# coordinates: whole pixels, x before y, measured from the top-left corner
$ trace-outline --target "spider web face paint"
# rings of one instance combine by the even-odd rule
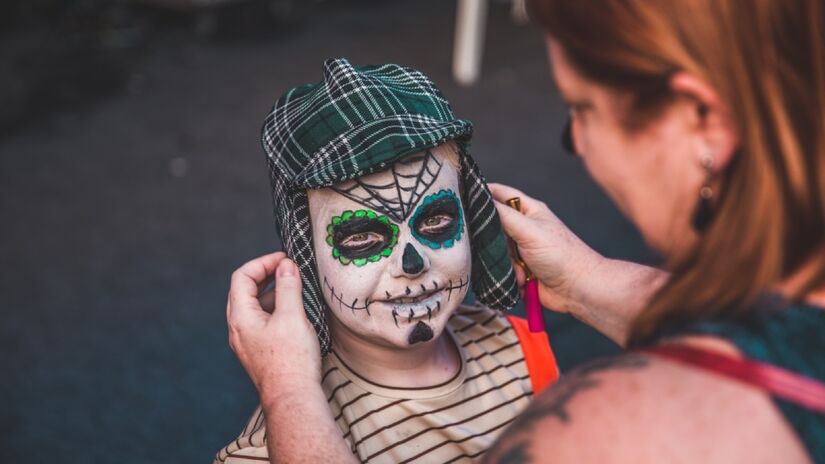
[[[403,222],[409,215],[422,196],[436,180],[443,164],[430,150],[426,150],[424,155],[410,157],[397,162],[390,168],[394,181],[380,184],[372,184],[356,179],[340,186],[331,187],[333,190],[350,199],[369,208],[387,215],[396,222]]]

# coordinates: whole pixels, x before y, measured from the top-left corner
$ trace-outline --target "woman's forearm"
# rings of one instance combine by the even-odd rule
[[[356,463],[357,461],[336,424],[322,389],[319,384],[294,385],[279,385],[278,391],[271,391],[261,395],[262,406],[266,420],[267,432],[267,446],[271,463]]]
[[[632,323],[646,306],[650,299],[667,281],[669,273],[656,268],[627,261],[599,258],[589,269],[586,276],[580,277],[571,297],[574,302],[567,310],[573,316],[594,328],[621,346],[625,346]]]

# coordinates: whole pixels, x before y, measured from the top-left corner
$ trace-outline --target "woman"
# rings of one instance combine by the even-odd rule
[[[523,258],[540,280],[543,305],[573,314],[632,350],[614,359],[603,360],[568,374],[532,404],[485,457],[490,462],[825,462],[825,345],[825,107],[825,6],[813,0],[633,2],[545,0],[532,2],[533,18],[545,29],[555,82],[570,106],[570,143],[595,178],[666,260],[666,272],[601,257],[585,246],[542,204],[507,186],[493,187],[497,200],[521,196],[524,216],[498,204],[505,230],[517,241]],[[277,446],[281,457],[344,458],[333,441],[306,452],[300,439],[326,436],[318,408],[307,396],[318,395],[297,362],[311,360],[311,336],[303,342],[286,334],[306,326],[286,295],[271,319],[249,323],[256,302],[253,279],[262,280],[268,272],[261,268],[256,276],[236,278],[230,296],[230,336],[233,346],[272,410],[268,419],[294,433]],[[287,357],[271,352],[270,330],[289,342],[279,350],[306,354]],[[265,264],[290,269],[288,261],[276,257]],[[263,264],[254,261],[244,272]]]

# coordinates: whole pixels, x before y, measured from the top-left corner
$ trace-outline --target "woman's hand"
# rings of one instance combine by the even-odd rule
[[[497,209],[506,233],[516,242],[521,256],[539,282],[539,293],[542,306],[561,312],[578,313],[580,304],[579,297],[582,276],[586,275],[604,258],[593,250],[568,229],[543,202],[537,200],[514,188],[492,182],[489,186],[496,202]],[[505,204],[507,200],[518,196],[521,200],[521,213]],[[524,285],[525,274],[520,266],[516,266],[519,284]]]
[[[519,190],[500,184],[489,184],[505,231],[517,244],[521,256],[539,282],[539,294],[542,305],[555,311],[569,313],[601,332],[620,345],[624,345],[631,325],[636,316],[645,308],[650,298],[667,280],[669,274],[658,269],[629,262],[605,258],[585,244],[554,215],[545,204],[528,196]],[[504,203],[512,197],[521,197],[522,212],[518,212]],[[516,266],[519,282],[523,285],[525,276],[523,270]]]
[[[278,396],[286,389],[320,384],[321,361],[319,344],[314,329],[305,316],[302,295],[302,285],[297,266],[282,251],[254,259],[243,265],[232,274],[227,306],[227,320],[229,331],[229,343],[258,390],[262,403]],[[274,280],[274,289],[264,290]]]
[[[258,390],[266,422],[269,462],[355,462],[351,450],[341,436],[321,386],[321,366],[320,349],[314,329],[304,314],[301,279],[296,265],[282,251],[257,258],[243,265],[232,274],[227,307],[227,318],[229,329],[229,343]],[[265,289],[274,280],[274,291]]]

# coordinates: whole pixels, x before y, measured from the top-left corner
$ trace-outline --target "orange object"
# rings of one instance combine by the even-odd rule
[[[518,316],[505,315],[514,329],[520,343],[524,356],[534,395],[539,394],[559,378],[559,369],[546,332],[531,332],[527,320]]]

